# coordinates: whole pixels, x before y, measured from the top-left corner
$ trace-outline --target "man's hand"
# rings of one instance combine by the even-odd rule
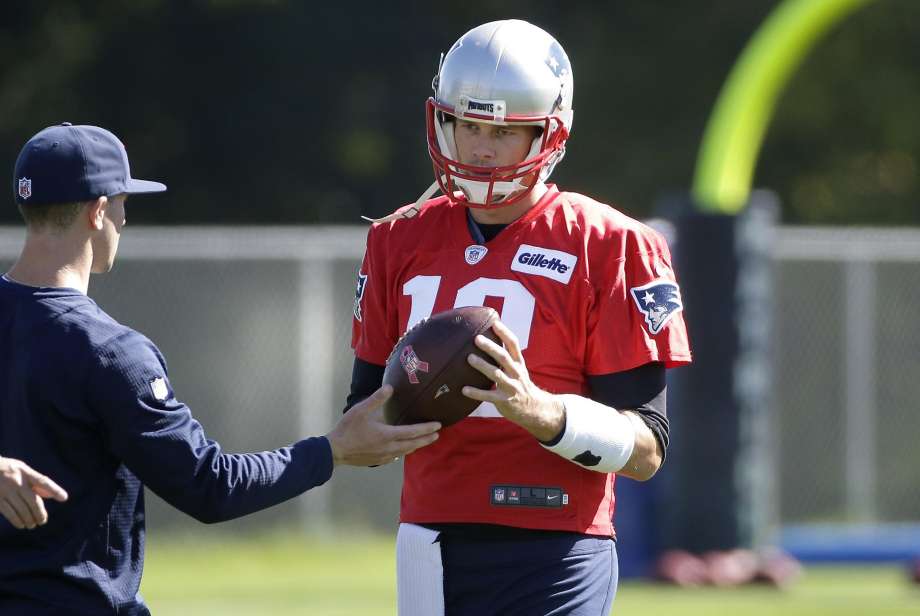
[[[65,503],[68,497],[67,492],[49,478],[39,473],[20,460],[11,458],[0,457],[0,512],[16,529],[33,529],[46,523],[48,518],[43,499],[49,498]]]
[[[537,387],[531,380],[516,336],[501,322],[497,321],[492,328],[505,346],[499,346],[484,336],[476,336],[476,345],[494,359],[494,365],[474,354],[468,355],[468,362],[495,383],[495,389],[489,390],[478,389],[468,386],[463,388],[462,393],[471,399],[491,402],[504,417],[526,429],[538,439],[545,442],[551,441],[561,432],[565,424],[565,411],[563,403],[553,395]]]
[[[386,384],[369,397],[349,410],[326,437],[330,441],[335,465],[371,466],[387,464],[437,440],[441,423],[431,422],[401,426],[391,426],[384,422],[381,407],[392,394],[392,387]]]

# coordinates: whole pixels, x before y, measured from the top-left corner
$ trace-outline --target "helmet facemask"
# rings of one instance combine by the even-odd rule
[[[555,115],[538,118],[524,117],[505,117],[499,122],[495,117],[482,114],[458,114],[455,110],[437,102],[433,97],[427,102],[428,147],[438,185],[443,193],[452,200],[474,208],[497,208],[509,206],[526,197],[537,184],[546,180],[555,166],[563,158],[568,130],[563,119]],[[500,125],[513,125],[536,126],[539,130],[523,160],[512,165],[484,167],[461,162],[454,136],[454,125],[458,116],[465,120]]]

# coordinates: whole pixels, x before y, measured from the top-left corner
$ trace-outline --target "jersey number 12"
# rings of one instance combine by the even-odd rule
[[[479,278],[458,289],[453,308],[469,306],[483,306],[487,296],[502,298],[503,302],[500,319],[518,338],[521,350],[528,347],[535,306],[534,296],[517,280],[489,278]],[[431,316],[441,281],[441,276],[429,276],[417,275],[403,285],[403,294],[411,297],[411,310],[406,329],[408,330],[420,321]]]

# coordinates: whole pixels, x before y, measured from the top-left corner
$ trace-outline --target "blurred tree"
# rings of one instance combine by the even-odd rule
[[[920,76],[915,69],[920,63],[920,47],[917,43],[917,26],[920,21],[920,3],[908,0],[890,0],[872,5],[853,16],[816,48],[790,85],[767,137],[758,173],[759,184],[776,189],[783,196],[785,221],[815,224],[920,224],[920,112]]]
[[[720,86],[741,49],[776,2],[772,0],[708,0],[702,3],[569,3],[511,0],[500,6],[475,0],[460,4],[357,2],[319,5],[285,0],[139,0],[129,3],[102,0],[92,3],[60,1],[11,3],[0,18],[0,165],[9,170],[22,143],[41,127],[66,120],[107,126],[124,138],[137,173],[169,183],[170,197],[130,209],[131,222],[200,224],[357,222],[360,213],[378,217],[415,198],[432,181],[425,143],[423,106],[440,55],[464,31],[485,21],[519,16],[543,27],[561,39],[574,65],[576,120],[567,158],[553,177],[559,184],[618,203],[633,214],[648,215],[660,193],[689,187],[702,131]],[[920,122],[914,109],[920,108],[919,48],[910,27],[920,16],[917,0],[887,0],[851,18],[817,49],[788,89],[768,134],[755,183],[779,190],[787,222],[920,224]],[[0,223],[19,219],[11,200],[0,212]]]

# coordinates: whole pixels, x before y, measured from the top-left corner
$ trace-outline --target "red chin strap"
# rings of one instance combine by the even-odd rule
[[[451,203],[460,204],[477,209],[497,209],[514,205],[529,195],[537,183],[540,170],[562,151],[568,135],[568,130],[559,116],[505,116],[503,123],[510,124],[543,125],[542,140],[538,154],[513,165],[498,167],[483,167],[465,164],[451,158],[441,150],[436,131],[437,113],[442,112],[456,117],[453,109],[428,98],[426,109],[428,151],[432,161],[435,177],[441,190]],[[472,202],[456,182],[456,178],[488,184],[485,203]],[[497,202],[492,202],[496,182],[509,182],[529,177],[531,183],[523,182],[526,187]],[[493,120],[493,115],[465,114],[463,119],[478,120]]]

